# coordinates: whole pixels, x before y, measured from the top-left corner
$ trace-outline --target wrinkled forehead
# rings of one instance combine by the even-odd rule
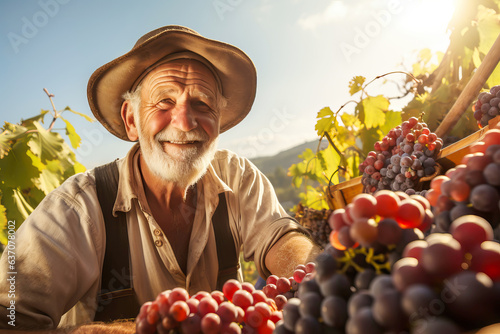
[[[218,91],[218,84],[213,72],[203,63],[194,59],[175,59],[161,64],[152,69],[143,79],[141,85],[143,88],[147,87],[151,89],[161,84],[174,83],[185,85],[194,85],[201,88],[207,89],[216,95]]]

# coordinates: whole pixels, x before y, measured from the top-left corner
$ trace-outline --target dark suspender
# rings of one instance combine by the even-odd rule
[[[98,304],[94,321],[109,321],[120,319],[135,318],[139,312],[140,306],[133,290],[132,279],[130,268],[130,256],[126,217],[123,212],[117,212],[117,217],[113,216],[112,212],[117,193],[119,173],[116,163],[112,162],[95,168],[96,188],[97,193],[105,223],[106,237],[106,247],[102,273],[101,289],[98,299]]]
[[[222,285],[230,278],[238,279],[238,274],[239,264],[238,253],[235,248],[234,240],[231,233],[230,229],[228,213],[225,193],[219,193],[219,203],[215,211],[212,219],[216,243],[219,269],[216,289],[222,292]]]
[[[117,212],[118,217],[114,217],[112,213],[117,193],[119,172],[115,161],[95,168],[96,189],[105,222],[106,236],[106,248],[102,272],[101,290],[98,297],[98,303],[94,321],[110,321],[118,319],[124,319],[135,318],[139,312],[140,306],[133,290],[132,277],[130,269],[130,254],[126,218],[124,212]],[[224,282],[231,278],[238,279],[239,261],[230,229],[226,199],[223,192],[219,196],[219,204],[212,218],[217,248],[219,270],[216,289],[221,290]]]

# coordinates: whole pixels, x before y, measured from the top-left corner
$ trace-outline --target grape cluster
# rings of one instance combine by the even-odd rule
[[[295,333],[299,334],[304,333],[343,333],[343,329],[347,320],[347,301],[352,293],[351,288],[351,283],[345,274],[337,273],[337,264],[336,259],[326,252],[322,252],[316,260],[316,271],[315,276],[309,279],[305,279],[298,285],[298,289],[294,297],[289,299],[283,309],[283,320],[278,322],[276,325],[275,333],[280,334]]]
[[[379,190],[385,189],[396,191],[403,191],[410,195],[415,194],[418,187],[420,178],[430,176],[436,173],[436,158],[443,145],[442,139],[437,137],[436,133],[432,133],[424,122],[419,122],[417,118],[411,117],[401,125],[394,128],[381,140],[374,144],[374,151],[370,151],[367,157],[359,166],[360,173],[362,173],[362,181],[364,192],[372,194]]]
[[[483,140],[470,147],[471,153],[463,157],[461,163],[454,168],[448,170],[445,175],[441,175],[433,179],[430,185],[431,189],[426,193],[426,197],[433,207],[433,212],[436,218],[434,232],[444,232],[449,230],[450,223],[461,216],[472,214],[485,218],[495,230],[496,239],[500,240],[500,191],[500,129],[490,129],[485,133]]]
[[[359,194],[345,208],[335,210],[330,216],[328,221],[332,230],[330,237],[331,244],[336,248],[342,250],[361,246],[369,248],[377,247],[377,245],[388,246],[398,245],[402,238],[404,229],[412,229],[417,228],[423,231],[428,230],[432,224],[433,216],[429,202],[423,197],[419,195],[411,195],[401,192],[394,192],[387,190],[380,190],[375,195],[365,194]]]
[[[490,225],[481,217],[471,215],[462,217],[452,222],[451,233],[432,233],[423,240],[411,242],[404,250],[404,257],[395,263],[391,275],[381,275],[374,278],[368,290],[360,290],[349,299],[349,319],[346,325],[346,333],[364,333],[409,332],[417,334],[426,333],[457,333],[489,325],[500,321],[500,244],[492,241],[493,231]]]
[[[491,88],[489,92],[481,92],[478,97],[478,100],[474,103],[473,107],[474,117],[481,128],[486,126],[490,120],[499,115],[500,107],[500,84]]]
[[[242,283],[231,278],[223,286],[222,291],[215,290],[210,293],[201,291],[190,297],[184,288],[176,288],[162,292],[157,297],[155,301],[143,303],[139,314],[136,318],[136,334],[170,333],[175,331],[187,334],[204,333],[226,333],[230,334],[247,333],[272,333],[275,328],[275,323],[282,319],[282,312],[279,312],[274,300],[269,298],[260,290],[255,290],[254,286],[247,282]]]
[[[296,214],[295,217],[300,223],[302,225],[310,230],[312,237],[316,243],[322,247],[329,243],[329,236],[331,232],[331,229],[327,222],[329,216],[333,210],[329,210],[325,209],[320,210],[299,206],[299,209]]]
[[[315,274],[316,262],[310,262],[304,265],[300,263],[294,270],[293,276],[289,278],[283,277],[279,277],[275,275],[270,275],[266,280],[266,284],[262,290],[267,298],[272,298],[275,302],[278,310],[281,311],[288,300],[296,296],[299,284],[305,280],[309,280],[313,278]]]

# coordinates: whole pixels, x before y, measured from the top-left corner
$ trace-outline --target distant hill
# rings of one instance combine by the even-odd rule
[[[293,207],[300,202],[299,193],[304,189],[298,189],[292,186],[292,177],[288,176],[287,172],[290,166],[301,161],[298,157],[304,150],[309,149],[316,151],[318,144],[318,140],[313,140],[315,141],[306,142],[281,152],[272,156],[258,157],[250,159],[267,177],[271,183],[272,183],[277,196],[283,208],[293,216],[295,214],[291,212]],[[325,148],[328,144],[326,141],[321,143],[321,148]]]
[[[318,139],[313,141],[309,141],[286,150],[278,153],[276,155],[270,156],[258,157],[250,159],[264,174],[269,175],[273,173],[277,167],[281,167],[287,171],[290,166],[301,161],[298,157],[302,152],[308,148],[314,151],[316,151],[318,144]],[[327,142],[321,142],[321,148],[325,148],[327,146]]]

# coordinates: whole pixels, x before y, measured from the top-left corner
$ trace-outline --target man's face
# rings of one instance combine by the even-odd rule
[[[159,66],[149,73],[142,82],[141,97],[142,102],[138,112],[134,114],[142,154],[149,169],[157,176],[165,180],[174,182],[184,187],[194,184],[205,172],[215,152],[219,133],[219,121],[220,117],[217,105],[217,87],[215,79],[211,71],[202,64],[193,60],[176,60]]]

